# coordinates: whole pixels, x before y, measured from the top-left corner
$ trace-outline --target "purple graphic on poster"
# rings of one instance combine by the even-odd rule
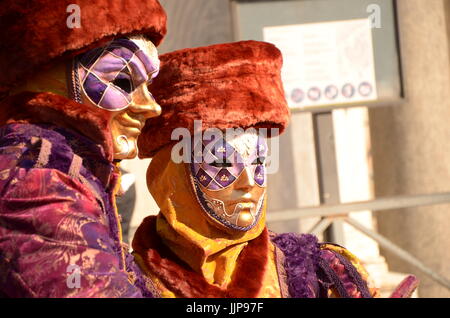
[[[321,93],[320,89],[316,87],[313,87],[308,90],[308,98],[312,101],[318,101],[321,97]]]
[[[372,92],[373,90],[372,85],[368,82],[362,82],[359,86],[358,90],[360,95],[365,97],[369,96]]]
[[[354,96],[355,90],[354,86],[352,84],[348,83],[342,87],[342,95],[347,98],[350,98]]]
[[[326,98],[331,100],[335,99],[338,95],[339,92],[337,87],[334,85],[330,85],[326,87],[325,92],[324,94]]]
[[[295,89],[293,89],[291,93],[291,99],[296,103],[301,103],[304,99],[304,93],[301,89],[297,88]]]

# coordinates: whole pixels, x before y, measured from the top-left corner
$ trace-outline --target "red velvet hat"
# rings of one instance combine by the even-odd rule
[[[162,115],[148,120],[138,140],[139,154],[140,158],[151,157],[160,149],[171,142],[171,134],[174,129],[179,127],[188,128],[193,134],[194,120],[202,120],[202,129],[215,128],[222,129],[238,127],[245,128],[254,127],[277,128],[282,132],[288,124],[290,113],[285,98],[281,78],[282,56],[280,51],[272,44],[254,41],[243,41],[177,51],[160,56],[161,64],[160,73],[151,86],[150,90],[162,108]]]
[[[0,95],[12,88],[16,84],[62,56],[73,56],[87,50],[104,44],[115,37],[137,34],[141,34],[147,37],[156,45],[160,43],[166,33],[166,14],[158,0],[56,0],[2,0],[0,6]],[[72,4],[77,4],[80,9],[80,28],[69,28],[67,21],[72,12],[68,6]]]

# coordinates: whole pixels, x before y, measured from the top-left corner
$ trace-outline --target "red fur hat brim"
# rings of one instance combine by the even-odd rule
[[[3,0],[0,6],[0,68],[2,72],[0,79],[0,93],[4,93],[12,88],[16,84],[58,58],[66,56],[73,56],[94,47],[100,46],[118,36],[141,34],[147,37],[156,45],[160,43],[166,33],[166,15],[158,0],[123,0],[117,1],[103,0]],[[80,15],[81,28],[68,28],[67,20],[71,13],[66,10],[70,4],[77,4],[80,8]]]
[[[103,147],[107,159],[113,161],[113,147],[110,129],[109,119],[110,113],[101,109],[81,104],[60,95],[48,93],[23,92],[18,94],[10,96],[1,101],[0,106],[0,127],[6,124],[15,122],[35,124],[54,124],[78,132]]]
[[[161,116],[147,120],[146,124],[138,140],[139,154],[141,158],[153,156],[157,151],[171,142],[171,135],[173,130],[180,127],[187,128],[193,133],[194,125],[194,120],[202,120],[202,130],[210,128],[226,129],[239,127],[245,129],[251,127],[278,128],[281,134],[289,122],[290,114],[285,98],[281,77],[282,57],[280,51],[272,44],[254,41],[243,41],[198,48],[181,50],[160,56],[161,64],[160,74],[150,88],[153,95],[162,108]]]

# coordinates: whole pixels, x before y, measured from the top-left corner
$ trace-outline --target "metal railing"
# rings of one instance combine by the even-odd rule
[[[417,195],[397,196],[376,199],[368,201],[355,202],[333,205],[323,205],[311,207],[304,207],[293,210],[288,210],[275,212],[267,214],[267,221],[280,221],[312,217],[323,217],[307,232],[317,235],[323,232],[338,219],[342,220],[360,232],[378,242],[382,247],[391,252],[426,275],[439,284],[450,290],[450,280],[437,273],[414,256],[385,237],[363,225],[348,215],[351,212],[356,212],[368,210],[373,212],[432,205],[450,203],[450,192],[446,193],[441,193]]]

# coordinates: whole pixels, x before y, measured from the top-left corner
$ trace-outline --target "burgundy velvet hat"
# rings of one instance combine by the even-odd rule
[[[158,0],[122,0],[118,1],[106,0],[2,0],[0,6],[0,96],[13,87],[18,83],[58,58],[66,56],[73,56],[95,47],[100,46],[116,37],[137,34],[142,34],[151,40],[156,46],[160,43],[166,33],[166,14]],[[72,4],[77,4],[80,9],[80,28],[69,28],[67,21],[73,11],[67,8]]]
[[[237,127],[245,128],[253,127],[278,128],[281,133],[288,124],[290,114],[285,97],[281,78],[282,54],[274,45],[264,42],[252,41],[244,41],[183,50],[160,55],[161,67],[159,75],[149,89],[162,108],[161,116],[148,119],[138,140],[139,154],[141,158],[152,157],[157,151],[171,142],[171,132],[178,127],[188,128],[193,134],[194,120],[201,120],[203,130],[209,128],[223,129]]]

